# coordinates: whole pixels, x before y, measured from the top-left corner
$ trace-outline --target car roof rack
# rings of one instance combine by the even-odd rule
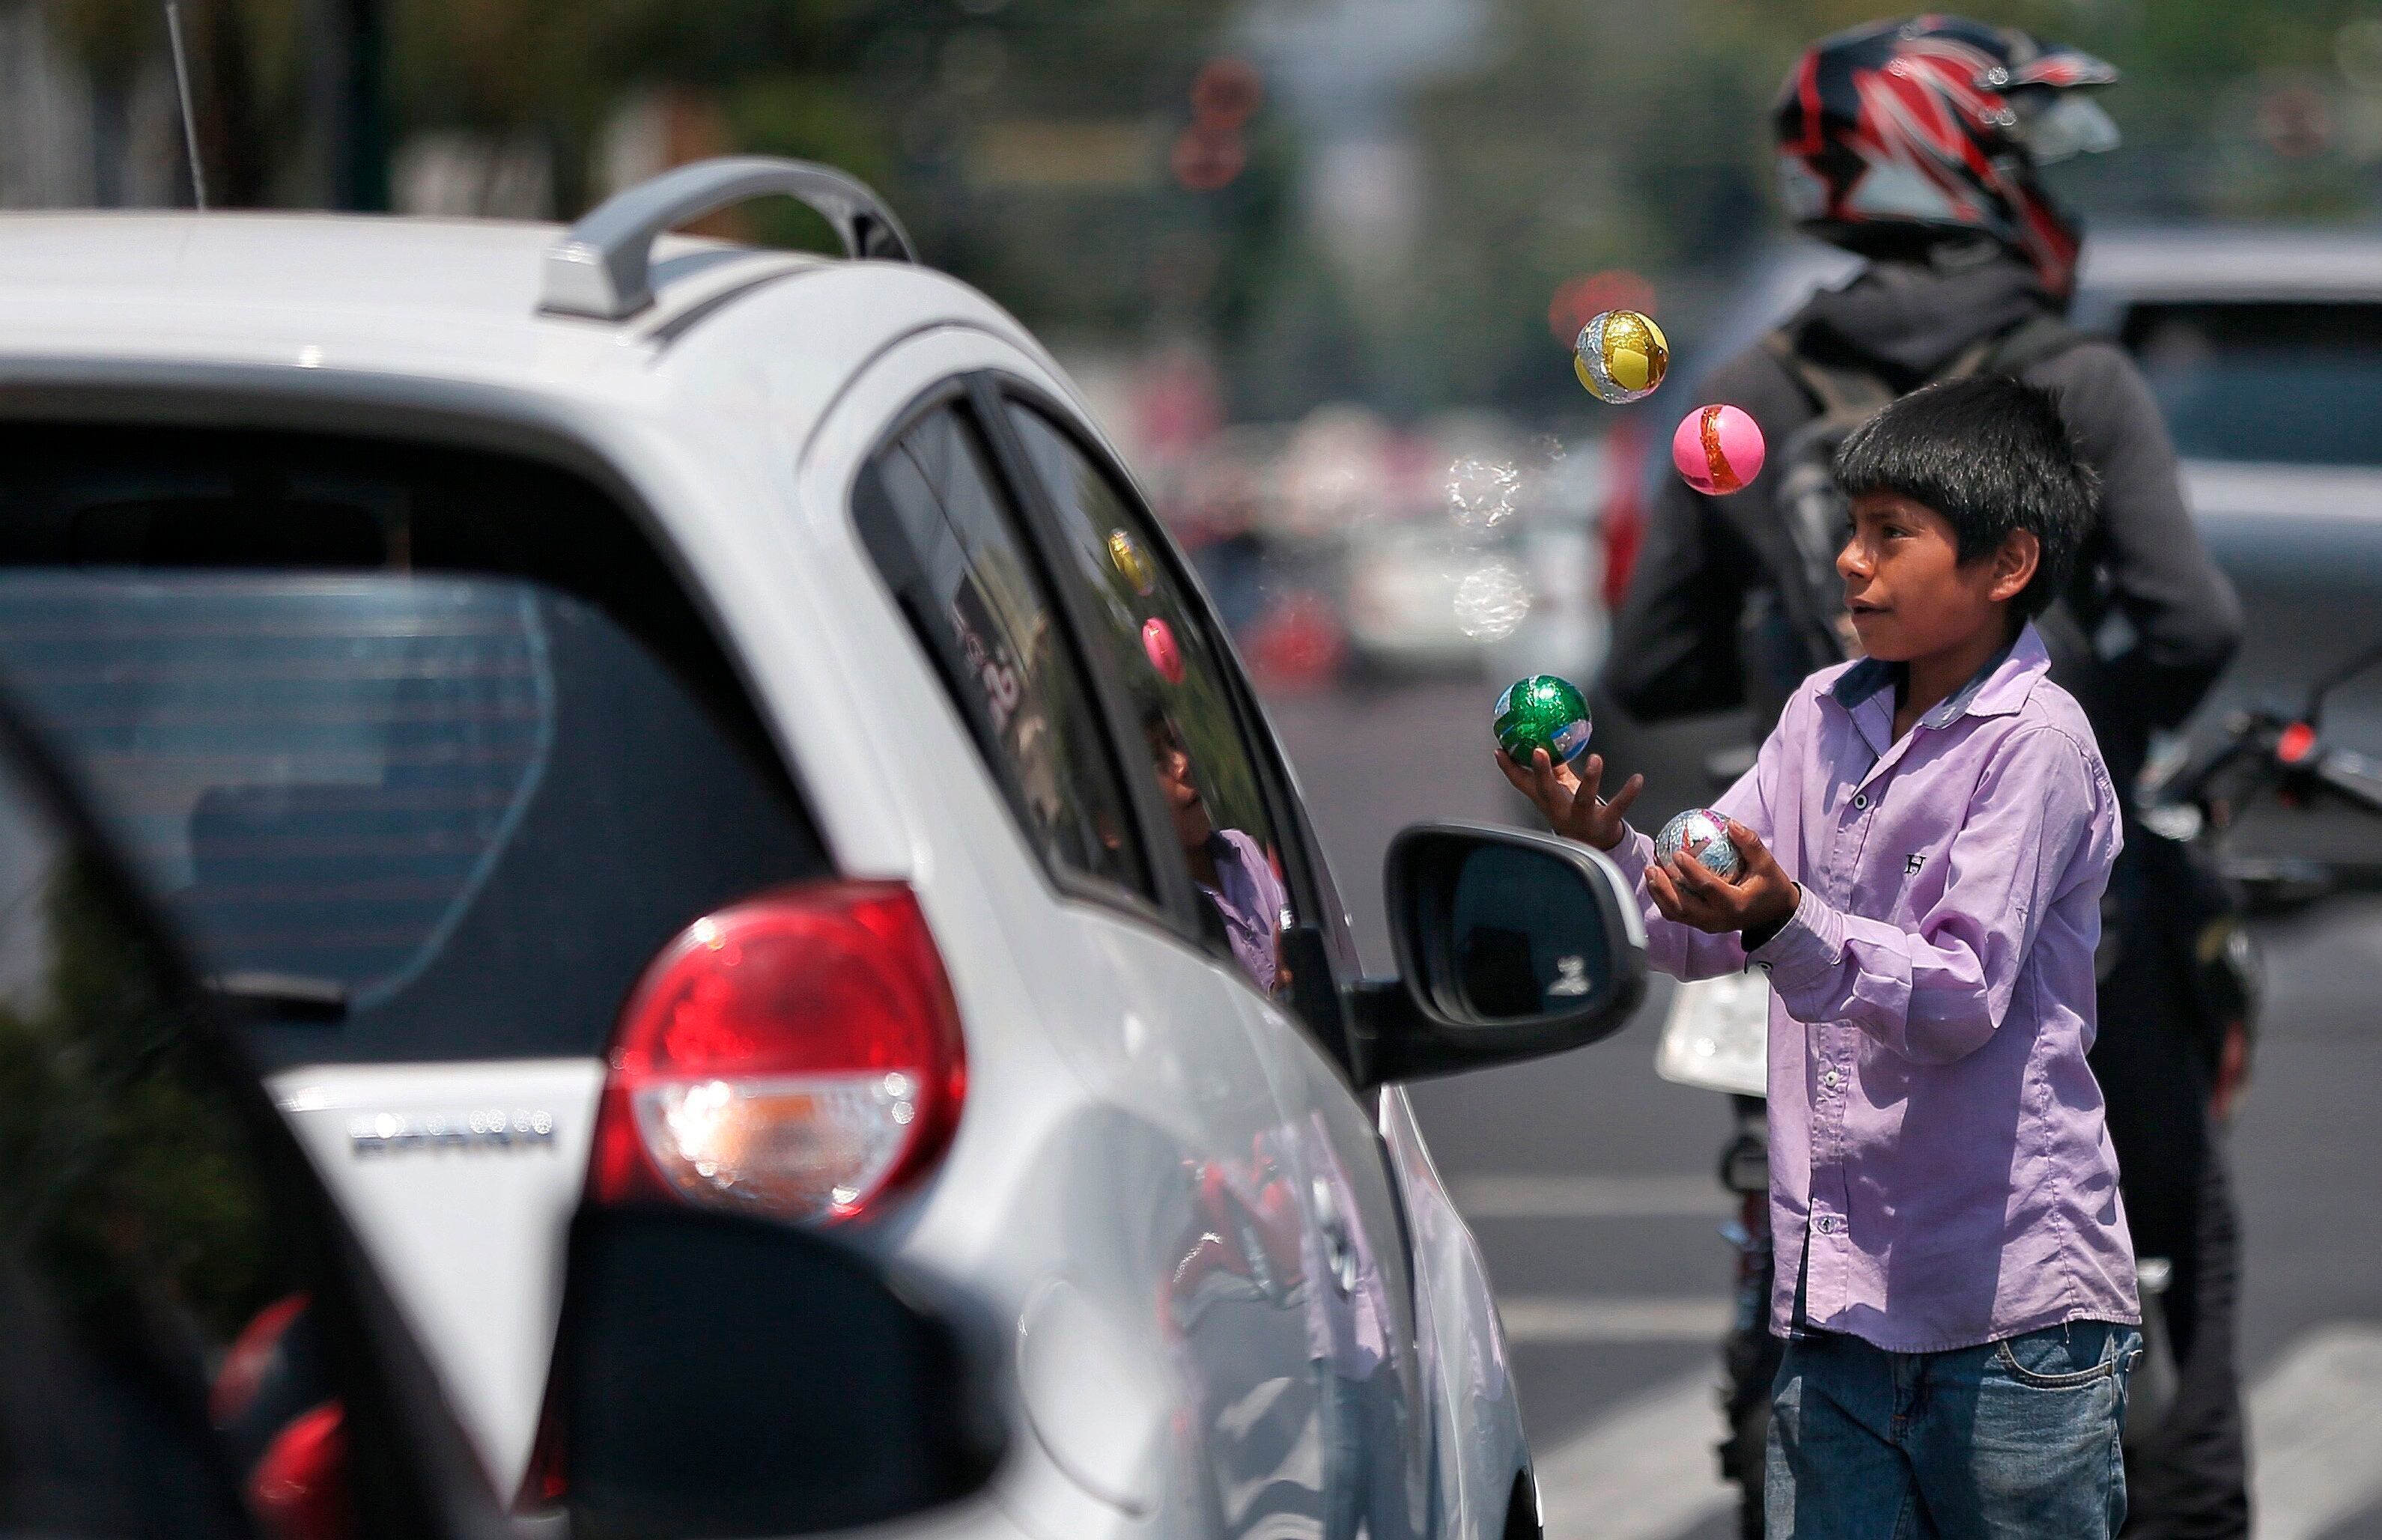
[[[915,251],[898,220],[872,189],[850,175],[826,165],[787,158],[745,156],[714,158],[681,165],[618,193],[583,216],[545,254],[539,312],[618,322],[652,305],[651,256],[654,242],[662,234],[696,218],[753,199],[775,195],[792,197],[820,214],[836,229],[847,257],[916,263]]]

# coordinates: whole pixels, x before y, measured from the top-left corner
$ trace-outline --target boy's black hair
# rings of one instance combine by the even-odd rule
[[[2038,616],[2061,593],[2093,520],[2100,483],[2096,471],[2082,458],[2060,413],[2057,395],[2007,376],[1973,376],[1933,384],[1898,398],[1848,435],[1833,461],[1835,479],[1848,497],[1880,492],[1897,494],[1942,514],[1956,529],[1958,560],[1965,565],[1993,554],[2013,530],[2033,532],[2041,547],[2037,574],[2015,602],[2020,615]]]

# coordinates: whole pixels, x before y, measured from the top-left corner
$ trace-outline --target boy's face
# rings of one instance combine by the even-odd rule
[[[2008,635],[2010,604],[2025,589],[2036,570],[2039,548],[2032,533],[2014,531],[1999,550],[1968,564],[1958,561],[1957,531],[1944,515],[1897,493],[1872,491],[1851,499],[1854,532],[1836,561],[1851,621],[1868,656],[1902,663],[1959,647],[1989,629],[1997,639]]]
[[[1153,734],[1150,743],[1156,777],[1171,814],[1178,840],[1186,850],[1203,845],[1214,829],[1197,785],[1188,752],[1177,743]]]

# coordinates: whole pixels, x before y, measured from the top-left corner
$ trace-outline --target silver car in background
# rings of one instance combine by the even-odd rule
[[[2114,231],[2088,241],[2074,320],[2115,337],[2136,358],[2161,405],[2183,461],[2188,499],[2211,553],[2239,590],[2246,621],[2241,654],[2203,705],[2186,739],[2205,739],[2245,705],[2295,710],[2320,670],[2382,637],[2382,237],[2364,233],[2189,229]],[[2235,831],[2228,856],[2239,874],[2276,891],[2319,880],[2322,870],[2382,869],[2382,849],[2367,817],[2345,808],[2278,809],[2270,801],[2249,812]],[[2382,686],[2370,678],[2350,682],[2327,700],[2326,738],[2356,750],[2382,747]]]

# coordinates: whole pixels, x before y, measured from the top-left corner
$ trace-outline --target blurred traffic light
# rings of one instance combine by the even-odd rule
[[[1214,191],[1231,184],[1246,167],[1249,156],[1242,130],[1262,101],[1262,83],[1257,69],[1245,59],[1226,55],[1207,62],[1195,77],[1190,92],[1194,119],[1178,136],[1170,157],[1171,171],[1179,184],[1194,191]]]

